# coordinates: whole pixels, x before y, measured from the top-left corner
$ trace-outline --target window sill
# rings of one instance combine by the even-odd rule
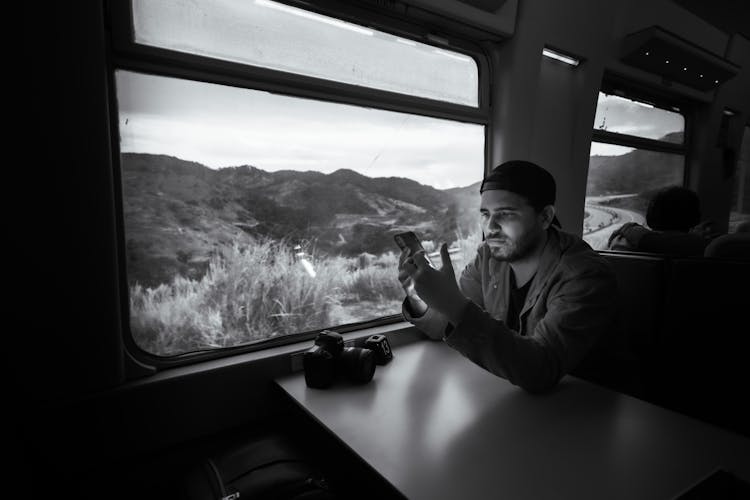
[[[245,364],[264,363],[275,363],[274,376],[278,375],[279,371],[290,373],[302,370],[302,354],[314,344],[311,340],[298,342],[247,353],[233,355],[182,366],[166,369],[149,376],[130,381],[121,386],[118,390],[126,390],[133,389],[146,385],[158,384],[180,378],[192,376],[230,368]],[[377,334],[385,334],[392,347],[396,347],[427,338],[423,334],[408,322],[399,322],[391,324],[356,330],[342,334],[346,346],[361,346],[369,336]]]

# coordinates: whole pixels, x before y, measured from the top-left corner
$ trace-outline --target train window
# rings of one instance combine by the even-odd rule
[[[685,123],[683,115],[676,111],[659,108],[645,102],[616,95],[610,95],[600,92],[598,98],[594,127],[597,130],[679,144],[683,143]]]
[[[683,184],[685,159],[684,142],[685,117],[677,111],[658,107],[646,102],[600,92],[598,100],[589,164],[583,227],[583,238],[595,249],[604,249],[612,232],[626,222],[637,222],[645,225],[645,214],[649,201],[655,192],[666,186]]]
[[[478,91],[477,53],[469,56],[410,41],[273,2],[133,2],[131,23],[114,20],[114,81],[118,122],[124,255],[127,283],[129,330],[136,347],[166,359],[228,347],[254,349],[311,336],[325,327],[343,331],[381,322],[399,321],[403,293],[396,278],[397,250],[392,234],[409,228],[419,233],[428,252],[446,240],[458,265],[482,240],[476,220],[476,191],[485,171],[489,112]],[[214,64],[213,59],[231,60],[234,65]],[[290,71],[317,78],[288,77]],[[382,90],[404,93],[398,99]],[[113,18],[124,12],[115,4]],[[338,57],[336,47],[347,47]]]
[[[133,2],[133,16],[135,39],[137,43],[148,45],[345,83],[477,107],[479,82],[478,67],[473,58],[458,52],[436,47],[270,0],[208,2],[189,0],[154,1],[138,0]]]

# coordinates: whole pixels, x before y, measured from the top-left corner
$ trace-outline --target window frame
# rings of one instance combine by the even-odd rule
[[[622,80],[610,77],[610,79],[605,79],[597,94],[602,93],[613,95],[651,105],[657,108],[681,114],[684,120],[683,142],[680,144],[602,130],[593,127],[592,141],[660,152],[682,154],[687,160],[690,126],[689,116],[686,110],[688,104],[684,101],[665,96],[655,91],[650,91],[622,81]]]
[[[691,119],[692,111],[690,101],[669,94],[663,89],[655,89],[629,80],[615,73],[605,73],[601,86],[597,93],[597,100],[600,93],[617,96],[651,105],[657,108],[682,114],[684,122],[683,140],[680,144],[597,129],[593,122],[591,143],[597,142],[655,152],[681,155],[683,159],[683,169],[681,186],[685,187],[689,185],[690,176],[691,152],[690,143],[692,135],[692,123]],[[586,180],[588,184],[588,170]]]
[[[112,61],[117,68],[220,84],[355,105],[376,107],[382,109],[489,125],[490,119],[489,57],[478,42],[472,42],[460,37],[447,37],[441,33],[440,39],[446,39],[451,45],[445,46],[437,43],[423,27],[416,24],[410,33],[402,29],[389,29],[382,19],[367,22],[373,13],[364,10],[357,24],[443,49],[459,52],[474,59],[478,70],[478,107],[474,107],[345,83],[197,55],[163,48],[137,44],[132,39],[134,26],[130,1],[111,3]],[[310,10],[311,5],[290,0],[273,0],[291,6]],[[350,22],[354,20],[326,10],[314,9],[318,13]]]
[[[130,328],[129,295],[127,280],[124,210],[120,157],[119,113],[116,90],[115,74],[117,69],[246,89],[266,91],[276,94],[360,106],[482,125],[485,131],[483,176],[487,170],[491,151],[490,139],[492,135],[490,88],[491,84],[490,58],[481,43],[441,32],[439,38],[448,42],[448,46],[435,43],[427,26],[409,21],[395,19],[337,1],[297,2],[293,0],[282,0],[283,3],[388,33],[470,56],[477,63],[478,79],[478,107],[468,106],[291,73],[135,43],[131,1],[106,0],[105,18],[108,22],[109,40],[106,77],[108,85],[118,254],[118,275],[123,327],[123,341],[128,352],[135,360],[160,369],[237,354],[257,351],[311,339],[321,330],[297,332],[248,344],[190,352],[166,357],[156,355],[142,349],[136,344]],[[343,326],[330,326],[342,333],[402,322],[401,316],[396,314]]]
[[[616,75],[606,75],[597,94],[597,99],[600,92],[610,95],[615,95],[647,104],[668,111],[677,112],[684,117],[683,143],[679,144],[598,129],[592,126],[592,135],[591,142],[598,142],[658,152],[683,155],[683,175],[682,186],[687,186],[689,179],[690,150],[689,146],[691,137],[690,105],[688,101],[666,94],[661,90],[651,89],[626,80]]]

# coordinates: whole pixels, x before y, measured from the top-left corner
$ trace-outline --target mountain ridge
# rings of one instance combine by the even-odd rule
[[[122,153],[121,170],[129,282],[153,286],[166,281],[175,274],[196,278],[205,273],[210,257],[231,244],[247,245],[264,238],[308,244],[324,254],[353,256],[362,252],[377,253],[397,250],[391,236],[400,230],[416,230],[424,240],[452,241],[455,237],[457,214],[470,211],[457,208],[468,200],[406,178],[394,177],[368,177],[349,169],[340,169],[328,174],[319,172],[286,170],[269,172],[248,164],[215,169],[171,156],[142,153]]]

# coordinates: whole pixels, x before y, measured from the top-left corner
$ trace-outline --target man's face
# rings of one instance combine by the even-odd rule
[[[512,192],[504,190],[489,190],[482,193],[480,209],[482,228],[493,258],[506,261],[515,261],[528,255],[536,246],[543,236],[545,229],[542,215],[536,212],[524,197]]]

